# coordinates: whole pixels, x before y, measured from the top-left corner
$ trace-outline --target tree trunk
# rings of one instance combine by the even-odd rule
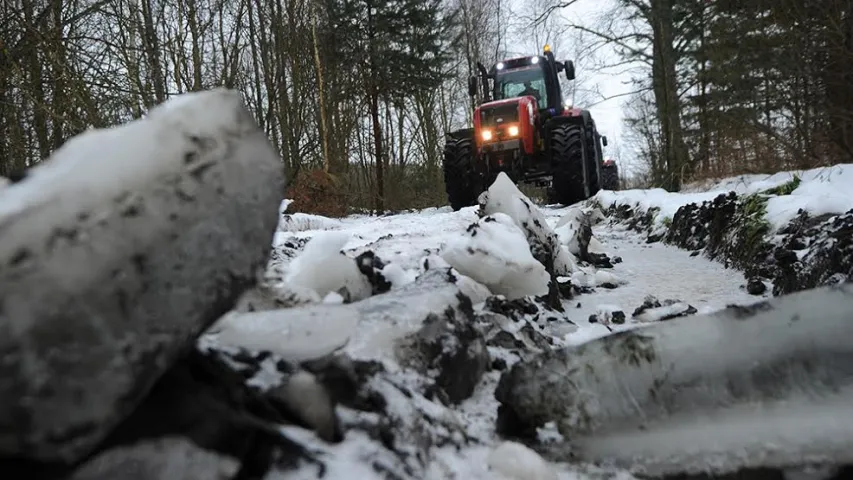
[[[672,191],[678,191],[681,186],[681,179],[688,171],[688,153],[684,138],[680,116],[681,112],[676,71],[677,58],[674,46],[674,0],[650,0],[650,12],[653,34],[653,75],[652,82],[657,108],[657,114],[661,125],[664,159],[666,166],[666,176],[663,180],[663,188]]]
[[[853,55],[853,14],[849,6],[845,12],[837,2],[830,2],[836,8],[827,8],[829,16],[835,17],[829,24],[838,26],[827,33],[829,37],[826,44],[828,64],[825,73],[826,95],[825,104],[828,112],[829,134],[833,149],[833,153],[840,156],[839,161],[849,162],[853,156],[853,89],[850,84],[853,80],[853,67],[850,60]]]
[[[63,39],[62,0],[51,0],[53,29],[52,44],[53,53],[51,61],[51,66],[53,81],[53,91],[51,131],[52,138],[51,147],[55,150],[62,146],[65,140],[65,128],[71,119],[69,114],[73,110],[67,102],[68,88],[67,80],[68,74],[65,68],[66,54]]]
[[[33,128],[38,144],[39,159],[46,159],[51,152],[47,120],[47,105],[44,88],[45,82],[43,67],[39,53],[38,42],[43,30],[43,22],[35,23],[33,0],[24,0],[22,4],[24,17],[29,29],[25,34],[25,38],[22,42],[28,50],[28,71],[30,91],[23,95],[29,94],[32,98],[33,118]]]
[[[366,6],[368,33],[368,60],[369,64],[368,75],[368,99],[373,131],[376,168],[375,170],[376,188],[374,195],[376,213],[381,214],[385,209],[384,194],[384,155],[382,141],[382,131],[379,114],[379,92],[376,54],[375,49],[376,38],[372,2],[368,1]]]
[[[379,97],[378,88],[372,79],[370,87],[369,100],[373,131],[376,168],[376,191],[374,196],[375,200],[375,207],[377,214],[384,212],[384,158],[382,140],[382,132],[379,115]]]
[[[198,22],[198,7],[195,0],[187,0],[187,20],[191,35],[193,71],[193,80],[192,91],[198,91],[202,90],[202,57],[200,45],[200,34]]]
[[[317,78],[319,102],[320,132],[322,147],[322,159],[324,172],[328,173],[330,171],[329,148],[326,109],[324,90],[323,72],[319,49],[319,45],[317,33],[317,26],[316,5],[312,4],[310,8],[312,12],[312,34],[315,64],[317,73]]]

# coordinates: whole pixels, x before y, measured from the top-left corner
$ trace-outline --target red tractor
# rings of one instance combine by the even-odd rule
[[[478,61],[479,75],[469,78],[469,94],[474,105],[473,127],[449,133],[445,144],[443,164],[445,185],[451,207],[456,210],[476,204],[478,196],[491,185],[500,172],[505,172],[515,183],[531,183],[548,187],[548,202],[569,205],[588,198],[602,188],[602,145],[607,146],[607,139],[599,134],[589,111],[564,105],[558,74],[563,71],[570,82],[576,77],[572,61],[557,62],[547,44],[542,56],[523,57],[501,61],[488,70]],[[482,100],[477,104],[478,95]]]

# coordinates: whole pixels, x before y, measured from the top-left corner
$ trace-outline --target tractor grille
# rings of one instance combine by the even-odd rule
[[[505,124],[519,121],[518,120],[518,103],[512,103],[512,104],[489,107],[481,109],[481,124],[484,126],[495,126],[499,124]]]

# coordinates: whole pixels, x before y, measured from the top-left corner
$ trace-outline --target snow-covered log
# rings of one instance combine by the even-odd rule
[[[853,464],[853,429],[845,419],[853,418],[853,287],[847,284],[799,293],[746,307],[731,307],[713,314],[681,318],[647,327],[614,334],[579,346],[551,352],[515,366],[502,377],[495,395],[502,404],[498,425],[509,433],[526,434],[537,426],[553,420],[571,445],[556,451],[557,458],[572,453],[583,460],[609,462],[652,477],[681,474],[722,473],[761,467],[784,469],[810,464]]]
[[[0,190],[0,455],[44,461],[72,462],[87,453],[136,405],[160,375],[214,320],[231,308],[239,293],[254,283],[258,269],[264,267],[276,226],[284,182],[280,159],[243,104],[239,92],[219,89],[180,96],[154,109],[144,118],[115,128],[87,131],[70,140],[44,163],[30,170],[23,180]]]
[[[377,295],[358,302],[347,304],[314,304],[292,308],[257,312],[229,314],[210,329],[204,340],[226,347],[236,347],[251,351],[270,351],[288,361],[299,362],[318,358],[344,347],[355,358],[393,357],[395,341],[418,330],[426,318],[432,314],[460,306],[460,293],[470,297],[473,302],[485,300],[453,281],[457,280],[448,269],[430,269],[414,282],[388,294]]]

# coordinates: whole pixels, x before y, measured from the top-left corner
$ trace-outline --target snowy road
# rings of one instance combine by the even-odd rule
[[[599,288],[593,293],[581,295],[576,299],[581,306],[568,314],[581,328],[565,340],[571,343],[576,343],[609,333],[605,327],[588,323],[588,317],[600,309],[624,311],[628,316],[642,303],[647,295],[652,295],[661,300],[670,299],[679,300],[695,307],[699,313],[706,313],[723,308],[730,304],[747,304],[760,301],[761,297],[751,296],[743,287],[745,281],[742,273],[700,256],[690,256],[690,252],[660,243],[649,244],[636,233],[619,226],[604,225],[594,228],[594,235],[601,242],[608,254],[621,257],[623,261],[614,265],[612,272],[628,283],[612,290]],[[543,209],[552,225],[564,214],[565,209],[547,209]]]

